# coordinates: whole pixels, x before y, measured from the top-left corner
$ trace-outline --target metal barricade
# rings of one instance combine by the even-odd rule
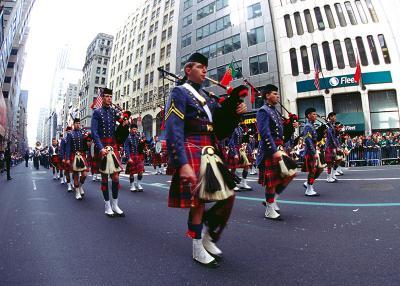
[[[390,165],[399,164],[400,158],[400,146],[385,146],[381,148],[380,153],[382,165]]]
[[[349,154],[346,158],[346,165],[347,167],[364,166],[366,165],[365,156],[365,148],[363,147],[356,147],[351,150]]]

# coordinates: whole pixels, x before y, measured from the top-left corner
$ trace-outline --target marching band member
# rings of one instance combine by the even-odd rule
[[[162,144],[158,137],[158,136],[155,135],[153,138],[153,141],[151,145],[152,157],[152,163],[155,171],[154,175],[162,174]]]
[[[194,53],[189,58],[184,68],[187,81],[180,86],[175,87],[172,91],[167,104],[166,121],[166,140],[171,163],[173,163],[176,171],[172,178],[169,194],[168,207],[190,208],[187,234],[193,241],[193,259],[201,264],[211,267],[217,267],[219,262],[213,257],[222,258],[222,252],[215,244],[218,240],[229,218],[234,201],[234,193],[232,189],[235,185],[232,178],[230,187],[226,190],[226,177],[222,180],[222,184],[218,179],[219,189],[225,189],[224,199],[218,200],[213,207],[205,211],[206,200],[200,198],[200,190],[204,190],[207,183],[215,187],[215,182],[199,180],[204,172],[212,176],[214,168],[211,172],[204,171],[203,157],[214,156],[214,148],[217,144],[214,128],[219,119],[215,119],[219,105],[216,99],[207,94],[201,87],[206,75],[208,63],[208,59],[200,53]],[[232,110],[236,115],[247,112],[244,102],[237,106],[235,102],[236,111]],[[231,91],[240,95],[248,89],[241,86]],[[221,161],[218,165],[225,171],[225,176],[233,176]],[[208,227],[202,238],[203,222]],[[206,193],[212,191],[205,188]]]
[[[317,114],[315,108],[309,108],[305,110],[305,115],[307,122],[303,131],[303,135],[305,146],[304,152],[305,154],[304,159],[304,163],[302,169],[303,172],[308,172],[308,177],[307,182],[304,183],[304,187],[306,188],[305,195],[310,197],[319,196],[319,193],[315,192],[313,186],[315,181],[324,170],[317,167],[318,154],[317,153],[317,136],[314,124],[317,118]]]
[[[49,148],[50,160],[52,167],[53,175],[53,179],[56,180],[60,179],[59,168],[60,162],[58,154],[58,143],[56,139],[57,138],[52,138],[52,144]]]
[[[75,194],[75,198],[80,201],[84,195],[83,185],[85,181],[87,175],[88,167],[86,156],[86,150],[87,148],[85,140],[83,131],[80,127],[80,118],[74,118],[73,123],[74,127],[72,131],[68,133],[66,141],[66,164],[70,167],[70,171],[73,175]]]
[[[335,173],[335,177],[344,175],[342,168],[342,166],[344,163],[345,156],[349,155],[345,148],[342,148],[341,140],[341,136],[343,131],[343,125],[338,122],[335,122],[335,132],[336,140],[338,143],[339,148],[338,151],[338,155],[340,155],[336,157],[337,161],[337,168]]]
[[[274,85],[268,84],[263,91],[263,95],[266,102],[257,112],[257,126],[261,139],[259,143],[256,163],[259,168],[259,184],[265,187],[266,209],[265,214],[265,218],[276,220],[280,218],[280,209],[277,204],[277,200],[287,186],[293,179],[295,175],[282,177],[279,165],[279,163],[282,159],[282,154],[280,150],[283,150],[284,141],[283,134],[283,121],[281,116],[276,109],[275,105],[278,104],[279,97],[278,88]],[[293,128],[297,128],[297,123],[295,123]]]
[[[228,144],[229,149],[228,154],[228,168],[231,170],[232,174],[235,174],[237,168],[243,168],[242,174],[242,178],[239,185],[233,190],[238,191],[241,189],[248,190],[252,189],[247,183],[247,178],[249,166],[249,161],[248,161],[245,149],[240,150],[242,149],[244,131],[240,125],[238,125],[233,132]]]
[[[124,144],[124,148],[125,154],[128,159],[128,162],[126,168],[126,174],[130,174],[130,189],[133,193],[137,191],[142,192],[144,188],[139,184],[142,179],[144,171],[144,141],[140,138],[140,134],[138,132],[138,128],[137,124],[133,123],[130,126],[130,133]]]
[[[336,115],[333,111],[328,114],[328,121],[327,126],[328,126],[326,138],[325,149],[325,161],[327,165],[327,183],[333,183],[338,181],[335,174],[337,170],[338,166],[336,159],[337,152],[340,148],[340,144],[336,135],[335,125],[336,119]]]
[[[256,141],[253,134],[250,134],[249,137],[249,141],[247,145],[247,150],[248,158],[251,164],[250,171],[249,175],[255,175],[257,174],[255,162],[256,162]]]
[[[112,89],[104,88],[100,95],[103,99],[102,107],[94,110],[91,122],[91,131],[95,146],[95,159],[102,163],[98,166],[102,176],[101,189],[105,203],[105,214],[110,217],[117,216],[123,217],[125,215],[118,205],[119,178],[119,174],[122,170],[122,163],[121,163],[117,145],[115,132],[116,130],[116,123],[120,117],[118,111],[111,107],[112,103]],[[108,185],[108,177],[110,176],[112,180],[112,200],[110,205]],[[128,124],[128,120],[123,120],[122,125],[124,126]]]
[[[66,183],[66,178],[64,175],[64,170],[63,157],[61,149],[61,141],[63,137],[63,135],[61,132],[59,135],[59,140],[57,141],[58,153],[59,166],[60,180],[60,184],[62,185]]]
[[[64,172],[64,177],[66,178],[67,188],[67,192],[72,192],[71,174],[70,171],[71,168],[69,164],[67,164],[66,149],[66,143],[67,143],[66,139],[70,131],[72,131],[72,127],[70,126],[69,126],[65,128],[66,136],[64,137],[61,136],[60,145],[60,155],[62,159],[62,164]]]

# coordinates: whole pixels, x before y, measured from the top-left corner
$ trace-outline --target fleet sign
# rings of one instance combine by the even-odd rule
[[[336,76],[324,78],[320,78],[320,86],[321,90],[328,89],[343,87],[351,86],[355,86],[359,85],[354,81],[354,74],[348,75]],[[364,85],[372,84],[387,83],[392,83],[392,79],[390,71],[385,71],[381,72],[362,73],[362,81]],[[317,90],[314,84],[314,79],[310,80],[302,81],[296,83],[297,85],[297,93],[313,91]]]

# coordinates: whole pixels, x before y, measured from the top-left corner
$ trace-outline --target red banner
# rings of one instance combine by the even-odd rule
[[[7,109],[5,101],[1,89],[0,91],[0,135],[4,137],[5,135],[7,120]]]

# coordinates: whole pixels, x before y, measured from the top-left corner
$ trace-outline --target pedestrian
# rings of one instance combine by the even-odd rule
[[[5,151],[5,158],[6,168],[7,176],[7,180],[11,180],[12,178],[10,174],[11,160],[12,160],[11,155],[11,143],[9,142],[7,142],[7,147]]]
[[[122,217],[126,215],[120,208],[118,204],[119,180],[119,173],[123,170],[118,150],[115,133],[116,129],[116,123],[122,117],[120,112],[113,108],[112,107],[112,90],[107,88],[101,89],[102,107],[94,110],[91,122],[91,131],[93,140],[95,144],[95,158],[101,162],[99,169],[102,177],[101,184],[101,189],[105,204],[105,214],[110,217],[117,216]],[[110,204],[108,184],[108,177],[111,177],[112,183],[112,199]],[[125,127],[128,123],[128,120],[123,120],[121,124]]]
[[[192,239],[193,249],[192,258],[199,263],[208,267],[216,267],[220,264],[216,261],[222,257],[222,252],[215,244],[219,239],[221,234],[227,223],[234,203],[235,196],[233,190],[235,183],[231,174],[221,162],[217,167],[225,172],[221,180],[216,179],[216,170],[209,165],[203,165],[209,160],[221,160],[215,156],[214,150],[218,144],[214,130],[215,124],[220,124],[221,114],[216,114],[223,109],[218,103],[217,99],[206,93],[201,87],[206,75],[208,63],[208,59],[200,53],[194,53],[189,58],[184,67],[185,75],[188,79],[184,84],[173,89],[167,104],[165,120],[166,120],[166,140],[170,161],[176,171],[172,178],[169,193],[168,206],[176,208],[189,208],[188,227],[187,235]],[[239,114],[246,113],[246,105],[242,103],[237,105],[235,101],[229,114],[233,114],[231,118],[223,118],[223,124],[239,123]],[[216,202],[210,209],[205,210],[205,203],[211,201],[204,198],[212,191],[222,195],[223,199],[210,200]],[[241,94],[247,92],[247,88],[242,85],[232,90],[232,98],[236,98]],[[235,126],[228,130],[228,136],[232,133]],[[203,222],[207,227],[203,234]]]
[[[25,166],[28,167],[28,163],[30,155],[29,153],[29,149],[26,149],[24,156],[25,162]]]

